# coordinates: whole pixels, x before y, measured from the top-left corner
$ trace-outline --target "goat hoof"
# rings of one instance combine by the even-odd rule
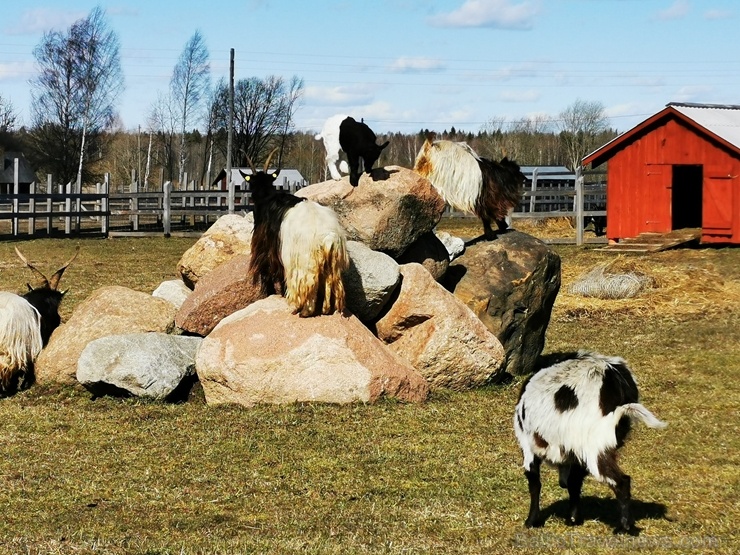
[[[539,519],[527,519],[523,525],[527,528],[540,528],[544,526],[544,522]]]

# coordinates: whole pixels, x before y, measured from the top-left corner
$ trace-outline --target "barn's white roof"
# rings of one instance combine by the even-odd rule
[[[740,106],[734,105],[720,105],[673,103],[667,104],[692,120],[702,127],[735,146],[740,148]]]

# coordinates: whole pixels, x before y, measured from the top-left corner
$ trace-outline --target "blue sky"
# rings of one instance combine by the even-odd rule
[[[212,80],[228,76],[230,47],[235,49],[236,79],[274,75],[304,78],[306,92],[296,114],[296,126],[303,130],[318,130],[327,117],[340,112],[363,118],[378,134],[390,131],[412,132],[424,128],[440,131],[451,127],[476,132],[493,117],[513,122],[525,117],[544,116],[553,119],[577,99],[602,102],[614,128],[624,132],[672,101],[731,104],[740,104],[740,50],[737,46],[740,5],[736,0],[214,0],[125,0],[109,2],[78,0],[20,1],[4,3],[0,31],[0,94],[11,102],[25,124],[30,122],[29,80],[36,74],[33,50],[46,30],[64,30],[98,4],[105,10],[110,27],[118,34],[126,86],[117,102],[125,129],[145,128],[147,116],[159,93],[166,93],[172,70],[187,40],[199,29],[210,51]]]

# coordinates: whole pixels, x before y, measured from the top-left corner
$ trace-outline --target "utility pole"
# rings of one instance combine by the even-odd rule
[[[232,162],[233,123],[234,109],[234,49],[230,48],[230,64],[229,87],[229,104],[227,134],[227,160],[226,175],[228,190],[228,213],[233,214],[235,210],[235,186],[231,178]]]

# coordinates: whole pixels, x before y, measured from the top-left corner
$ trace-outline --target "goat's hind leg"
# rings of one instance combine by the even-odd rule
[[[581,465],[577,463],[572,463],[570,467],[565,484],[569,494],[569,514],[566,520],[566,524],[572,526],[584,524],[580,506],[582,485],[587,474],[586,469]]]
[[[530,504],[529,513],[525,523],[525,527],[541,527],[544,523],[541,517],[540,508],[541,479],[540,477],[541,459],[535,456],[526,471],[525,469],[525,475],[528,481],[528,486],[530,497]]]
[[[635,531],[634,522],[630,510],[631,494],[631,477],[623,473],[616,463],[616,455],[612,454],[606,465],[601,463],[599,469],[602,476],[610,486],[615,495],[619,505],[620,511],[620,523],[614,531],[614,533],[627,533],[631,534]]]

